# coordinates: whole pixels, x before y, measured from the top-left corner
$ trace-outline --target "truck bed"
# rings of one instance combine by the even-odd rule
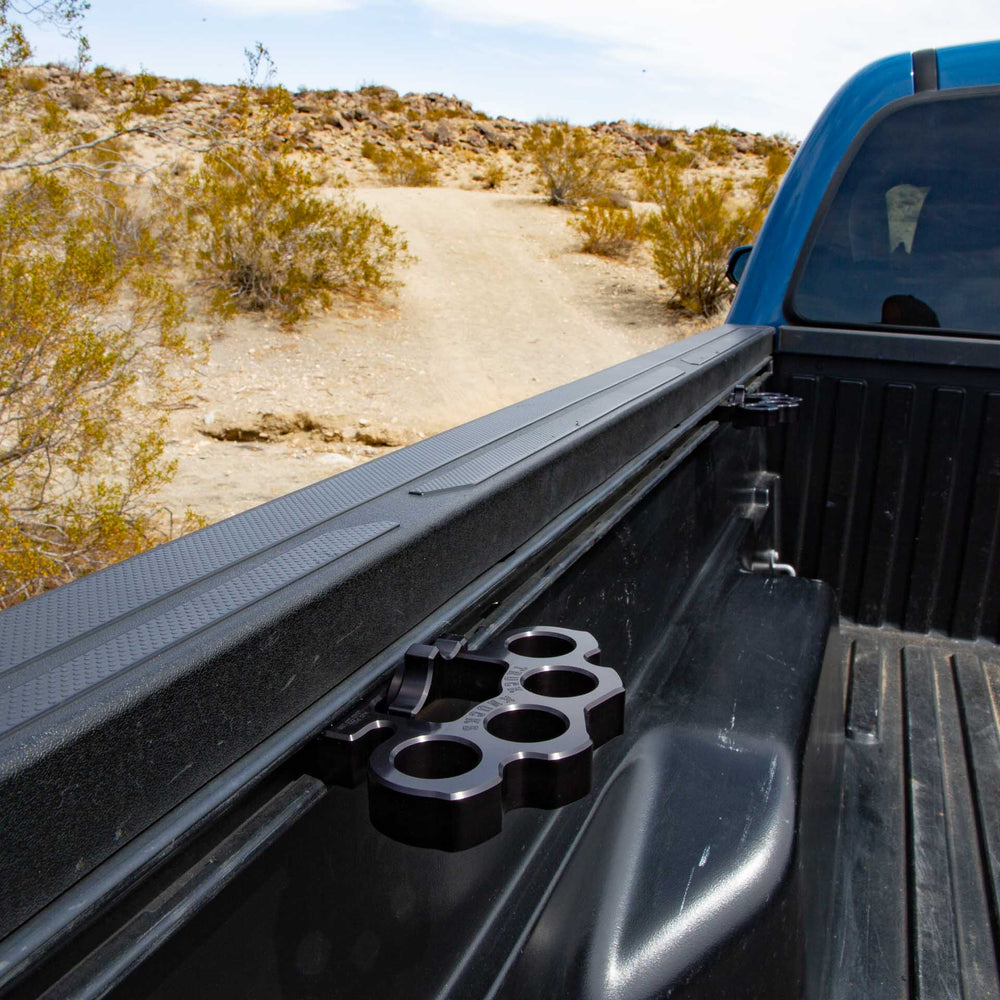
[[[833,997],[995,997],[1000,995],[996,954],[998,867],[1000,860],[1000,728],[997,705],[1000,682],[1000,647],[991,642],[955,640],[843,623],[842,627],[844,667],[850,682],[845,753],[844,823],[838,887]]]

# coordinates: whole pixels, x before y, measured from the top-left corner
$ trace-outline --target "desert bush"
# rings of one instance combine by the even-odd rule
[[[507,178],[506,172],[504,166],[495,160],[488,163],[482,175],[482,182],[485,188],[490,189],[498,189],[504,182]]]
[[[550,204],[573,205],[588,198],[599,197],[606,189],[611,166],[611,157],[604,144],[584,129],[560,124],[551,125],[547,131],[541,123],[535,123],[523,147],[533,161],[548,193]]]
[[[729,130],[723,128],[717,125],[710,125],[698,131],[693,138],[692,144],[696,150],[708,159],[716,164],[723,165],[731,160],[734,154],[734,150]]]
[[[42,104],[42,112],[37,121],[42,132],[48,135],[54,135],[64,130],[68,120],[68,114],[55,100],[47,99]]]
[[[165,413],[188,397],[192,379],[182,325],[186,299],[171,281],[170,262],[163,256],[165,226],[172,217],[168,201],[148,201],[167,171],[143,162],[143,185],[133,182],[138,165],[126,160],[128,134],[159,137],[169,151],[170,129],[130,124],[131,105],[105,116],[87,133],[76,132],[64,109],[41,103],[41,118],[17,107],[30,49],[17,17],[51,21],[80,42],[81,62],[87,46],[77,31],[85,0],[36,0],[23,4],[0,0],[0,235],[0,606],[5,606],[163,541],[177,528],[157,505],[156,494],[174,471],[164,456]],[[211,150],[227,143],[251,141],[251,129],[213,125],[199,134],[185,133],[185,143]],[[122,93],[121,81],[101,72],[92,77],[98,91]],[[128,98],[148,99],[154,82],[141,76]],[[170,167],[166,154],[159,167]]]
[[[466,113],[460,109],[450,108],[431,108],[426,113],[425,117],[427,121],[437,121],[465,117]]]
[[[164,459],[163,408],[182,392],[170,366],[188,352],[180,327],[184,300],[161,275],[155,256],[134,254],[124,260],[116,251],[107,227],[93,210],[101,198],[77,181],[71,186],[53,176],[32,172],[21,185],[5,190],[0,205],[0,607],[147,548],[166,537],[152,496],[174,471]]]
[[[92,69],[91,79],[98,93],[106,97],[117,96],[123,88],[120,78],[107,66],[100,64]]]
[[[47,81],[42,76],[35,74],[26,74],[21,76],[18,82],[19,89],[29,93],[38,93],[46,89],[47,85]]]
[[[637,198],[641,201],[663,204],[672,196],[674,189],[672,176],[691,167],[697,156],[693,151],[685,149],[673,151],[658,150],[647,155],[645,163],[639,170],[635,179]]]
[[[764,173],[750,181],[746,186],[751,196],[751,205],[749,223],[751,230],[754,234],[759,231],[768,210],[776,194],[782,178],[790,165],[790,156],[782,146],[773,146],[768,153]]]
[[[194,259],[200,282],[211,292],[211,309],[223,317],[239,309],[275,312],[284,325],[292,325],[315,308],[328,306],[336,293],[356,293],[390,286],[397,266],[406,260],[406,241],[375,212],[344,200],[328,200],[317,195],[318,182],[306,168],[281,155],[268,155],[252,148],[211,153],[187,186],[189,228],[195,247]]]
[[[751,153],[758,156],[768,157],[772,152],[779,151],[787,154],[788,150],[796,144],[786,135],[782,133],[777,133],[769,136],[758,135],[754,137]]]
[[[82,91],[78,90],[71,90],[67,96],[67,103],[72,110],[87,110],[91,105],[91,99],[89,95]]]
[[[581,251],[603,256],[620,258],[628,256],[639,244],[644,236],[642,222],[630,207],[623,208],[617,206],[607,199],[601,199],[588,205],[574,218],[568,221],[584,238]]]
[[[258,107],[278,117],[284,117],[290,115],[294,112],[294,103],[291,93],[284,87],[280,85],[269,85],[253,89],[253,97]]]
[[[433,160],[411,149],[387,150],[367,140],[362,144],[361,155],[375,164],[383,178],[391,185],[412,187],[435,186],[437,182],[438,164]]]
[[[182,81],[183,88],[178,96],[178,100],[182,103],[187,103],[193,101],[196,97],[202,93],[203,87],[200,81],[194,78],[189,78]]]
[[[736,246],[749,240],[753,220],[747,210],[736,208],[732,203],[732,182],[698,178],[686,183],[679,168],[672,165],[664,168],[659,183],[658,211],[647,220],[645,230],[651,244],[654,265],[659,275],[672,289],[674,302],[694,313],[708,315],[729,290],[725,270],[729,252]]]

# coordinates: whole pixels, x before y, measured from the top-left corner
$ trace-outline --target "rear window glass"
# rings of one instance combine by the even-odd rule
[[[1000,334],[1000,94],[957,98],[943,97],[906,106],[879,121],[864,141],[842,179],[802,264],[790,304],[797,319],[826,325],[879,326]]]

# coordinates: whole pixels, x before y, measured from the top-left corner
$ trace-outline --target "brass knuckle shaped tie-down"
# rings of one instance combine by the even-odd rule
[[[416,846],[462,851],[500,833],[504,811],[523,806],[558,808],[590,792],[593,749],[623,732],[625,693],[617,671],[598,665],[600,647],[590,633],[556,627],[542,626],[510,631],[479,653],[469,653],[464,637],[448,637],[410,647],[384,698],[371,702],[322,734],[317,744],[325,762],[326,780],[345,785],[357,785],[367,772],[370,817],[376,828],[392,838]]]
[[[780,393],[764,392],[751,392],[743,385],[736,385],[727,400],[715,409],[713,417],[721,422],[727,422],[738,428],[751,427],[770,427],[797,422],[798,415],[802,400],[798,397]]]

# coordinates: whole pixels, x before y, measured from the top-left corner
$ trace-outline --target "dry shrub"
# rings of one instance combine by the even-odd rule
[[[693,145],[696,150],[714,163],[723,165],[732,159],[734,152],[730,131],[717,125],[710,125],[698,131],[693,138]]]
[[[630,207],[623,208],[615,205],[608,199],[600,199],[584,208],[569,224],[579,231],[584,238],[582,251],[602,256],[621,258],[627,257],[639,244],[643,238],[643,224]]]
[[[362,144],[361,155],[375,164],[383,178],[391,185],[412,187],[435,186],[437,182],[438,164],[428,157],[410,149],[390,150],[384,149],[367,140]]]
[[[89,108],[92,102],[90,96],[84,92],[79,90],[71,90],[67,96],[67,103],[72,110],[85,110]]]
[[[670,165],[662,168],[662,175],[657,182],[659,211],[646,221],[646,233],[651,242],[654,265],[659,275],[672,288],[674,301],[689,311],[708,316],[730,288],[725,273],[728,253],[736,246],[747,241],[752,231],[750,212],[732,206],[732,182],[698,178],[686,183],[678,167]]]
[[[507,178],[507,174],[503,165],[496,161],[491,161],[487,165],[482,175],[482,182],[485,188],[490,190],[500,188]]]
[[[746,186],[751,196],[752,204],[750,223],[751,230],[755,233],[759,231],[767,211],[774,199],[781,181],[790,163],[790,156],[784,148],[775,145],[768,153],[764,173],[750,181]]]
[[[19,89],[29,93],[37,93],[46,89],[47,85],[47,80],[38,74],[23,74],[18,80],[17,85]]]
[[[173,468],[164,458],[164,407],[180,396],[181,384],[171,373],[171,364],[189,352],[179,329],[184,310],[183,299],[162,276],[156,253],[120,255],[100,209],[106,192],[76,176],[71,183],[29,171],[22,185],[7,190],[0,201],[0,384],[4,388],[0,417],[0,608],[166,540],[154,502],[157,489],[172,476]]]
[[[426,112],[425,117],[427,121],[437,121],[449,119],[465,117],[465,112],[459,109],[451,108],[431,108]]]
[[[637,200],[659,204],[663,204],[671,197],[673,190],[671,178],[675,172],[680,173],[692,167],[697,157],[693,151],[688,149],[679,149],[674,151],[658,149],[648,155],[644,164],[638,172],[635,180],[636,186]]]
[[[201,283],[211,291],[211,309],[224,317],[238,310],[273,311],[287,327],[305,317],[311,310],[329,306],[335,294],[384,289],[392,284],[395,268],[406,260],[406,241],[374,211],[342,199],[332,200],[317,196],[318,182],[308,170],[284,156],[247,149],[209,154],[199,172],[188,182],[189,224],[195,247],[195,262]]]
[[[524,142],[524,150],[532,159],[547,189],[550,203],[556,205],[574,205],[589,198],[600,197],[607,189],[612,160],[605,144],[582,128],[559,124],[551,125],[547,130],[539,122],[532,127],[529,139]]]

